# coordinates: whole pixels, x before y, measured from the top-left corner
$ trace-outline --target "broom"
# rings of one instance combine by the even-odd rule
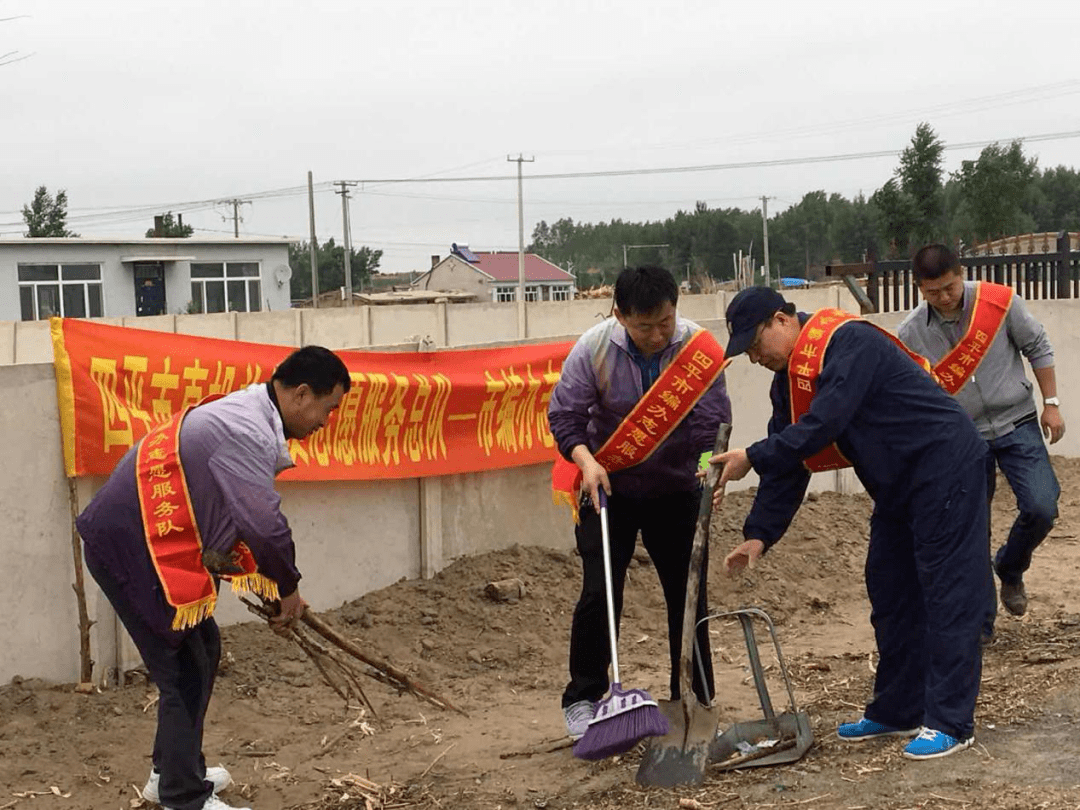
[[[669,726],[656,701],[643,689],[622,689],[619,674],[611,563],[611,554],[607,515],[607,496],[601,486],[599,492],[602,545],[613,681],[609,697],[600,701],[594,719],[590,721],[584,734],[574,745],[573,752],[576,757],[587,760],[599,760],[628,751],[644,738],[651,736],[661,736],[667,733]]]

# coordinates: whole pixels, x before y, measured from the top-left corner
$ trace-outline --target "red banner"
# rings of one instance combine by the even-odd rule
[[[547,406],[571,342],[488,349],[409,353],[338,351],[350,371],[353,386],[325,427],[303,441],[289,442],[296,467],[282,474],[282,480],[359,480],[425,477],[550,462],[555,451],[547,420]],[[115,327],[82,320],[52,319],[52,331],[65,464],[67,475],[106,475],[142,436],[186,407],[214,393],[226,394],[265,379],[293,348]]]

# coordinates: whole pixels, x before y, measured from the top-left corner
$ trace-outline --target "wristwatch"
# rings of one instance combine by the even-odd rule
[[[1043,402],[1045,406],[1060,406],[1060,401],[1058,397],[1054,396],[1055,397],[1048,397],[1044,398]]]

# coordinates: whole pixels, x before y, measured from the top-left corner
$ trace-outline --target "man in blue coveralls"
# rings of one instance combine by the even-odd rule
[[[812,469],[829,469],[813,463],[831,453],[832,469],[850,463],[875,503],[865,570],[879,659],[873,695],[859,721],[839,725],[838,736],[852,742],[887,736],[915,737],[902,752],[911,759],[943,757],[973,745],[974,712],[981,670],[980,631],[989,566],[986,550],[985,444],[970,418],[890,336],[871,324],[833,310],[806,316],[772,289],[756,287],[741,291],[727,308],[728,358],[743,353],[775,373],[770,394],[773,408],[766,440],[713,457],[712,462],[725,464],[715,498],[719,503],[725,484],[755,470],[761,481],[744,527],[745,541],[729,554],[724,562],[729,575],[751,565],[783,536],[803,499]]]

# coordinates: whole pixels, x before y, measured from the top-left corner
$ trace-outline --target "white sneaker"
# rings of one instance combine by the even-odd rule
[[[230,805],[228,805],[216,796],[216,794],[211,794],[211,796],[207,798],[202,807],[201,810],[251,810],[251,808],[235,808]],[[165,808],[165,810],[169,810],[169,808]]]
[[[582,700],[574,703],[564,709],[564,717],[566,724],[568,736],[575,741],[583,737],[590,722],[595,717],[596,706],[590,701]]]
[[[229,772],[223,767],[207,767],[205,775],[205,779],[213,784],[213,793],[216,794],[232,784],[232,778]],[[151,774],[142,792],[142,796],[145,800],[157,804],[161,803],[159,790],[160,782],[160,775],[156,770],[152,770]]]

